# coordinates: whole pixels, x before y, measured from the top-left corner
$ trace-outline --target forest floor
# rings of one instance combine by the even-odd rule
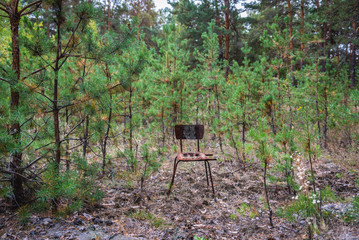
[[[101,204],[61,219],[56,218],[50,215],[31,215],[28,224],[23,226],[18,223],[15,213],[7,210],[0,213],[0,239],[117,239],[247,239],[307,239],[307,227],[304,219],[299,219],[295,222],[290,222],[276,215],[277,210],[293,201],[284,183],[271,184],[269,188],[269,197],[274,212],[273,221],[274,227],[269,226],[268,214],[265,208],[265,201],[263,189],[263,170],[259,165],[255,164],[248,166],[246,171],[240,170],[236,162],[212,162],[213,179],[216,193],[214,197],[206,182],[204,164],[200,162],[193,163],[180,163],[171,195],[166,194],[172,174],[173,160],[174,155],[169,155],[159,171],[146,180],[143,191],[139,189],[138,177],[121,171],[111,180],[101,180],[101,185],[104,192],[104,198]],[[349,171],[346,167],[322,157],[314,163],[319,187],[329,186],[342,200],[323,207],[339,212],[326,219],[321,231],[315,235],[314,239],[359,239],[359,227],[352,223],[346,223],[340,214],[348,203],[344,200],[359,195],[359,189],[355,182],[358,177],[358,173],[354,171]]]

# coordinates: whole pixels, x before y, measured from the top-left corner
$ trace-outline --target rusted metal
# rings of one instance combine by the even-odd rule
[[[210,165],[209,161],[216,161],[217,159],[212,154],[204,153],[200,152],[199,141],[201,139],[203,139],[204,133],[204,125],[175,125],[175,133],[176,139],[180,140],[180,153],[178,153],[174,160],[173,174],[169,189],[167,194],[170,195],[172,187],[174,183],[175,176],[179,162],[198,161],[203,161],[205,165],[206,177],[207,182],[207,186],[209,186],[209,178],[211,184],[213,195],[215,194],[212,176]],[[183,149],[182,140],[197,140],[197,152],[189,152],[183,153]]]

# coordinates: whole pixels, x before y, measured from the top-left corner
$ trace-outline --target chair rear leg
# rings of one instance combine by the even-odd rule
[[[210,165],[208,161],[207,161],[209,172],[211,182],[213,195],[215,195],[215,192],[213,182],[211,171]]]
[[[207,167],[208,161],[204,161],[205,168],[206,174],[207,186],[209,186],[208,170]]]
[[[172,178],[169,189],[167,193],[168,196],[171,192],[171,189],[174,183],[175,176],[178,163],[180,162],[178,161],[177,160],[177,156],[174,161],[174,165]]]

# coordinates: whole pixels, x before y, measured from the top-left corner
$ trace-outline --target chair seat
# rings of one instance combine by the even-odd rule
[[[210,157],[209,156],[211,155],[199,152],[194,152],[196,153],[181,153],[177,154],[177,157],[176,157],[178,161],[203,161],[216,160],[216,158]]]

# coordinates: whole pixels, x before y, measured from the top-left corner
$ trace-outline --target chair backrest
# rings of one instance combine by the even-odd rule
[[[181,152],[183,151],[182,142],[183,139],[188,140],[197,140],[197,148],[198,152],[200,151],[199,146],[199,140],[203,138],[204,132],[204,126],[202,125],[176,125],[175,128],[175,133],[176,139],[179,139],[180,141],[180,146]]]
[[[202,139],[204,134],[204,126],[202,125],[176,125],[175,127],[175,131],[176,139]]]

